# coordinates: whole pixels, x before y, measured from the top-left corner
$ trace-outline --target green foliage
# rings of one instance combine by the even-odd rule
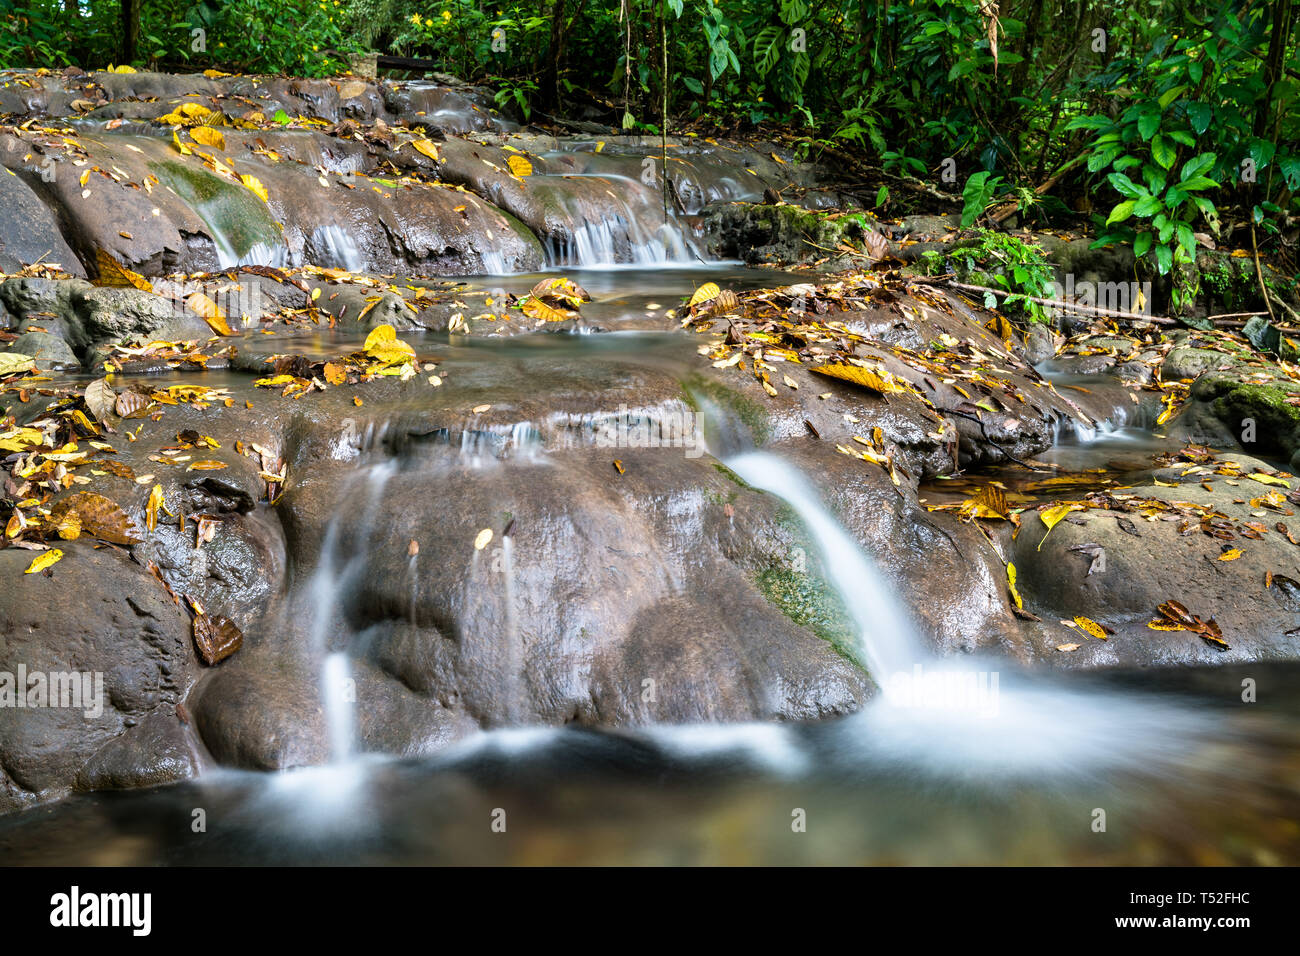
[[[1049,318],[1044,307],[1025,297],[1052,298],[1054,275],[1051,265],[1040,247],[1009,234],[983,228],[974,240],[961,243],[946,254],[932,251],[923,255],[923,264],[929,274],[955,271],[963,280],[1013,293],[1005,298],[1003,307],[1020,307],[1030,321],[1047,322]],[[989,293],[986,297],[986,305],[996,307],[1000,298]]]
[[[278,73],[313,76],[331,75],[346,69],[348,58],[362,50],[350,32],[350,0],[155,0],[141,5],[138,48],[134,66],[140,68],[159,65],[191,69],[220,68],[230,71]],[[0,0],[0,67],[56,67],[70,64],[93,70],[120,63],[123,30],[119,0],[80,0],[69,8],[60,0],[33,0],[27,3]]]
[[[1101,175],[1117,197],[1107,216],[1098,217],[1098,246],[1119,242],[1132,244],[1135,254],[1159,274],[1173,276],[1174,309],[1187,307],[1198,290],[1191,283],[1200,230],[1220,234],[1220,207],[1239,186],[1261,197],[1249,207],[1254,222],[1275,233],[1285,199],[1300,189],[1300,162],[1294,117],[1278,109],[1274,119],[1267,76],[1251,51],[1269,49],[1269,9],[1265,6],[1236,10],[1230,4],[1212,17],[1190,25],[1181,36],[1160,32],[1140,55],[1119,56],[1089,83],[1095,90],[1123,91],[1124,109],[1077,116],[1065,128],[1089,132],[1087,171]],[[1295,78],[1285,77],[1273,90],[1275,97],[1295,93]],[[1288,138],[1256,135],[1272,131]]]

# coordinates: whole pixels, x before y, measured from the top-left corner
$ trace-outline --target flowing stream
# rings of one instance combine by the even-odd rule
[[[741,480],[789,504],[815,544],[830,584],[850,614],[860,657],[881,692],[853,716],[807,724],[701,724],[614,731],[513,726],[478,732],[431,756],[381,758],[366,752],[356,710],[359,651],[340,635],[360,571],[372,559],[370,530],[402,468],[433,467],[414,454],[401,459],[363,449],[311,566],[294,592],[293,616],[306,629],[305,666],[318,676],[319,702],[329,756],[326,766],[272,775],[213,768],[191,782],[150,791],[75,796],[24,820],[0,817],[0,852],[7,861],[128,863],[191,862],[533,862],[549,848],[555,862],[758,862],[1277,862],[1269,853],[1294,853],[1297,836],[1274,830],[1293,810],[1300,779],[1295,732],[1300,668],[1279,664],[1207,671],[1050,677],[1023,672],[995,656],[940,660],[929,651],[900,599],[900,584],[879,568],[817,494],[818,477],[743,441],[718,453]],[[440,359],[461,380],[495,382],[582,365],[595,387],[616,362],[691,370],[696,343],[685,335],[626,331],[660,318],[706,280],[741,289],[780,285],[781,273],[702,261],[685,223],[655,207],[661,196],[637,180],[613,174],[534,175],[529,188],[554,191],[559,212],[578,225],[566,239],[544,238],[548,261],[593,293],[582,316],[612,331],[594,335],[537,335],[504,342],[438,340]],[[534,481],[547,460],[543,421],[481,428],[472,421],[458,435],[457,481],[475,469],[504,468],[521,481]],[[506,594],[507,615],[494,634],[515,701],[529,694],[516,606],[521,559],[507,529],[498,554],[473,550],[474,573]],[[1113,429],[1069,436],[1054,452],[1083,466],[1122,447],[1144,448],[1151,435],[1136,419]],[[326,224],[313,233],[307,252],[318,265],[360,269],[363,255],[345,229]],[[422,581],[442,570],[414,548],[403,561],[402,601],[411,625],[418,625]],[[508,804],[532,824],[529,834],[492,841],[486,823],[493,808]],[[1254,710],[1225,707],[1221,701],[1245,677],[1278,689]],[[598,179],[618,187],[599,214],[563,186]],[[489,275],[472,280],[482,287],[526,291],[539,275]],[[803,842],[789,840],[791,807],[807,809],[817,823]],[[222,826],[195,840],[184,822],[197,804]],[[281,261],[265,248],[239,258],[231,242],[218,243],[223,261]],[[292,344],[329,354],[342,339],[323,333]],[[1099,810],[1114,821],[1111,833],[1144,834],[1125,843],[1092,826]],[[488,272],[505,272],[504,258],[487,256]],[[721,180],[698,191],[728,194]],[[481,829],[461,825],[481,813]],[[504,576],[487,578],[493,560]]]

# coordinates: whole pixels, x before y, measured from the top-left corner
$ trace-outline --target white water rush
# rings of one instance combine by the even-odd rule
[[[921,657],[913,623],[878,570],[863,553],[856,542],[828,511],[800,471],[774,455],[764,452],[750,452],[728,460],[726,464],[747,483],[781,497],[794,509],[812,536],[831,584],[842,598],[855,626],[860,654],[872,675],[879,681],[910,670]]]

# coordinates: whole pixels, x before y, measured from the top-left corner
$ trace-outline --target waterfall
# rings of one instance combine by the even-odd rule
[[[840,596],[854,623],[860,654],[873,677],[882,684],[896,675],[908,673],[922,656],[914,625],[879,571],[861,550],[857,543],[826,509],[801,472],[781,459],[767,452],[749,452],[726,460],[726,464],[747,483],[781,497],[795,510],[814,539],[830,582]]]
[[[671,263],[694,263],[698,257],[678,222],[671,215],[665,220],[660,205],[663,199],[651,187],[631,177],[607,174],[569,173],[562,176],[537,176],[532,179],[537,185],[551,179],[549,194],[563,215],[563,226],[544,238],[550,265],[607,266],[622,264],[649,266]],[[587,196],[564,189],[565,180],[598,179],[618,188],[605,190],[600,198],[608,207],[594,207]]]
[[[339,268],[351,272],[360,272],[365,266],[365,260],[350,233],[340,226],[331,224],[318,227],[312,234],[310,245],[315,260],[313,264],[329,268]]]
[[[355,692],[347,649],[330,652],[330,632],[337,612],[350,581],[366,560],[365,548],[353,551],[340,568],[340,525],[345,517],[356,513],[341,507],[330,520],[322,546],[320,557],[306,587],[307,606],[301,611],[309,617],[309,647],[313,655],[321,658],[320,695],[324,714],[331,762],[344,762],[355,754],[356,731],[353,710]],[[386,486],[397,467],[392,461],[365,467],[360,477],[370,488],[361,516],[360,529],[369,528]],[[357,482],[355,478],[348,482],[344,490],[345,501],[350,497]]]

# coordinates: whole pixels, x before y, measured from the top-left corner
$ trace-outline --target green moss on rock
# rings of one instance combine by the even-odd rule
[[[276,245],[282,241],[281,229],[264,203],[248,189],[200,168],[177,161],[165,161],[148,164],[162,183],[170,188],[193,209],[208,227],[214,242],[220,247],[225,246],[237,256],[244,256],[257,245]]]

